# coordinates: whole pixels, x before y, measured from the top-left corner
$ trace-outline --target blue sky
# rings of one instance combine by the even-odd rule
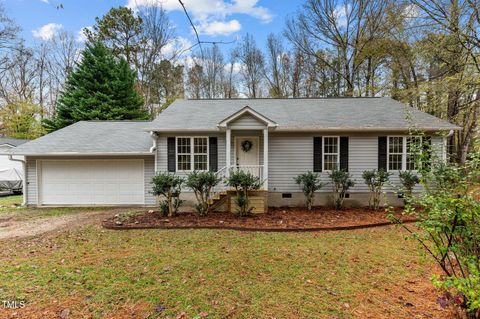
[[[283,31],[285,19],[288,15],[292,15],[301,5],[302,0],[183,0],[201,34],[201,39],[209,41],[230,41],[242,36],[247,32],[253,34],[259,46],[263,48],[267,37],[270,32],[279,33]],[[28,44],[33,44],[47,39],[53,34],[62,30],[78,34],[81,29],[93,25],[96,17],[104,15],[111,7],[126,6],[135,7],[153,0],[3,0],[8,15],[13,18],[22,29],[22,35]],[[176,33],[183,41],[194,43],[195,39],[189,24],[178,4],[178,0],[160,0],[176,28]],[[63,4],[63,9],[56,9],[59,4]]]

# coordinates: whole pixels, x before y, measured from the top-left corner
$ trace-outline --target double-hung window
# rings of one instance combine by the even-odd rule
[[[389,137],[388,140],[388,170],[402,170],[404,161],[403,159],[404,149],[404,137]]]
[[[418,164],[419,156],[421,152],[422,142],[422,138],[417,136],[412,137],[410,136],[389,136],[388,139],[388,167],[387,165],[389,171],[407,170],[414,170],[418,169]]]
[[[406,170],[417,170],[419,165],[420,155],[422,151],[422,138],[417,136],[413,137],[406,137]]]
[[[323,171],[331,171],[339,168],[339,163],[340,159],[339,152],[339,137],[338,136],[328,137],[323,137],[323,160]]]
[[[208,170],[208,137],[177,137],[177,142],[176,146],[177,154],[177,171]]]

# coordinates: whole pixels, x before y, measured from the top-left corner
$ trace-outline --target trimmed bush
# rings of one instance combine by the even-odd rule
[[[402,185],[401,188],[401,192],[403,193],[405,200],[407,200],[412,197],[413,190],[414,186],[418,184],[420,181],[419,177],[417,175],[410,171],[402,171],[400,172],[399,173],[399,178]]]
[[[301,174],[295,178],[295,182],[299,185],[306,198],[306,205],[308,210],[312,209],[314,198],[314,193],[319,190],[324,186],[319,179],[319,175],[310,171],[306,173]]]
[[[214,187],[219,183],[221,179],[217,177],[215,173],[211,171],[192,171],[188,176],[186,181],[186,185],[193,190],[197,201],[195,207],[200,216],[206,216],[209,212],[210,206],[209,201],[211,192]]]
[[[382,189],[385,183],[389,181],[390,173],[382,169],[378,170],[372,169],[374,170],[365,170],[362,175],[364,180],[368,187],[370,192],[369,203],[370,208],[374,210],[378,210],[380,205],[380,198],[382,193]]]
[[[355,183],[350,174],[344,170],[339,170],[335,169],[330,172],[329,176],[331,180],[333,191],[333,200],[335,209],[342,209],[343,207],[344,200],[349,189],[355,185]]]
[[[167,172],[158,173],[152,179],[153,189],[152,194],[156,196],[162,196],[166,199],[160,202],[160,209],[162,213],[167,216],[171,217],[176,215],[180,206],[182,202],[180,199],[181,187],[184,181],[181,177],[175,175]]]
[[[232,187],[235,188],[236,192],[235,202],[238,207],[237,213],[241,216],[246,216],[250,214],[253,208],[249,206],[249,201],[248,192],[252,190],[257,190],[260,188],[261,184],[259,177],[257,177],[248,172],[245,172],[241,170],[232,171],[227,179],[227,184]]]

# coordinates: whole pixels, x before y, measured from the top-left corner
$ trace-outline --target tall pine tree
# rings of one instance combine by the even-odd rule
[[[50,131],[54,131],[79,121],[86,120],[148,120],[148,113],[143,107],[143,100],[135,90],[135,74],[124,59],[116,59],[101,42],[87,43],[81,61],[67,79],[64,90],[59,98],[55,115],[50,119],[44,121],[45,127]]]

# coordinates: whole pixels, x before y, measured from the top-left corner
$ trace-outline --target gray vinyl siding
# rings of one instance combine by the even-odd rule
[[[27,163],[26,166],[26,172],[25,177],[26,175],[27,199],[27,205],[36,205],[37,203],[37,173],[36,160],[34,159],[26,158]]]
[[[349,172],[355,180],[355,185],[352,189],[352,192],[368,192],[368,186],[363,182],[362,173],[366,170],[378,169],[378,136],[349,136]]]
[[[269,191],[274,192],[300,192],[300,189],[293,179],[300,174],[313,170],[313,137],[327,135],[320,133],[279,133],[269,132]],[[389,136],[385,133],[369,134],[355,134],[342,134],[342,136],[349,136],[349,171],[356,183],[351,190],[352,193],[361,193],[368,192],[367,186],[363,181],[362,174],[364,170],[378,169],[378,136]],[[198,133],[191,133],[187,135],[183,133],[172,133],[159,136],[157,154],[157,171],[167,171],[167,137],[172,136],[218,136],[218,148],[219,170],[226,165],[225,133],[212,134]],[[235,136],[259,136],[260,165],[263,165],[263,130],[232,130],[232,138],[231,153],[232,165],[235,165]],[[443,137],[432,137],[432,146],[436,152],[436,157],[441,160],[443,149]],[[327,171],[319,173],[324,186],[320,192],[331,193],[331,186]],[[399,185],[398,171],[393,171],[391,178],[391,186],[384,187],[388,191],[395,191]],[[177,172],[181,176],[186,176],[189,172]],[[417,186],[414,191],[420,191],[421,187]]]
[[[253,116],[249,114],[245,114],[239,118],[229,124],[230,129],[261,129],[265,128],[266,125]]]
[[[144,186],[145,192],[145,205],[155,205],[156,203],[156,199],[154,195],[152,195],[152,186],[151,181],[154,175],[155,175],[154,164],[154,157],[149,157],[144,160],[144,178],[145,188]]]
[[[286,135],[273,133],[269,137],[269,190],[275,192],[300,192],[300,189],[293,179],[300,174],[313,170],[313,136],[321,136],[321,134],[295,134]],[[378,135],[361,135],[349,134],[349,171],[356,184],[351,190],[352,193],[368,192],[368,188],[363,180],[362,173],[366,170],[378,169]],[[442,137],[432,137],[432,146],[438,159],[442,159],[443,145],[443,141]],[[331,192],[331,187],[330,180],[328,176],[328,172],[320,172],[320,178],[324,185],[320,192]],[[386,187],[386,191],[393,191],[400,185],[397,171],[391,171],[392,175],[390,179],[391,185]],[[417,186],[414,191],[420,191],[421,187]]]
[[[313,136],[305,134],[299,135],[277,135],[271,134],[269,137],[269,169],[268,182],[269,190],[273,192],[298,192],[300,190],[293,179],[300,174],[313,170]]]

